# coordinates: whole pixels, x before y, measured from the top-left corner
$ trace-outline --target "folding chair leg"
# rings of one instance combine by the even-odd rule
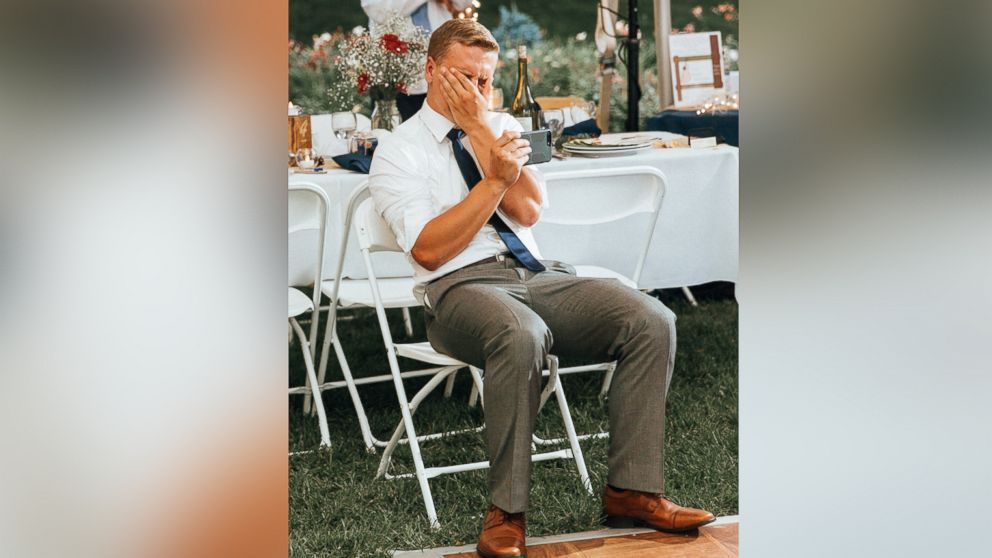
[[[411,416],[415,414],[420,404],[445,378],[455,374],[459,368],[451,367],[446,370],[439,372],[428,381],[414,396],[409,402],[408,406]],[[385,476],[391,459],[391,456],[395,449],[403,441],[402,436],[406,430],[405,421],[400,421],[395,430],[392,436],[388,442],[381,458],[376,477],[380,477]],[[405,440],[409,441],[409,436]]]
[[[695,307],[699,305],[695,298],[691,291],[688,287],[682,287],[681,289],[684,294],[691,305]]]
[[[347,389],[352,400],[359,423],[360,429],[367,452],[372,454],[376,453],[375,439],[371,432],[367,417],[347,360],[335,331],[332,335],[331,343],[334,349],[341,371],[346,383]]]
[[[612,362],[607,369],[604,378],[600,394],[600,398],[604,398],[608,397],[609,392],[611,385],[612,380],[616,367],[616,362]]]
[[[453,392],[454,382],[456,374],[451,374],[448,378],[446,384],[444,392],[444,398],[450,398]]]
[[[312,394],[310,392],[304,393],[303,400],[303,412],[305,416],[313,416],[314,407],[312,404]],[[312,387],[309,374],[305,377],[305,386],[309,391]]]
[[[319,368],[317,375],[317,380],[318,392],[319,394],[319,386],[323,385],[325,381],[326,365]],[[308,409],[307,408],[310,404],[310,396],[306,394],[304,402],[304,412],[306,413]],[[314,340],[312,346],[316,348],[316,341],[315,336],[311,336]],[[323,355],[321,355],[321,361],[325,361]],[[313,411],[311,408],[311,415]],[[336,339],[336,332],[335,334],[334,334]],[[313,355],[314,357],[317,355]]]
[[[321,439],[320,448],[330,448],[331,444],[329,434],[329,430],[326,416],[319,390],[319,385],[316,380],[316,376],[310,346],[302,329],[295,318],[290,318],[290,322],[300,341],[312,394],[314,399],[313,403],[317,410]]]
[[[334,339],[336,339],[336,323],[330,323],[331,319],[330,316],[331,312],[329,312],[328,320],[328,324],[325,328],[323,342],[321,347],[318,371],[318,375],[322,383],[325,376],[329,355],[329,350]],[[305,396],[305,412],[307,408],[308,400],[309,396]],[[334,300],[330,302],[334,305]],[[341,362],[339,356],[339,363]]]
[[[406,431],[408,443],[414,463],[416,477],[420,486],[429,522],[432,529],[439,529],[440,527],[429,484],[415,429],[413,424],[411,406],[407,398],[395,352],[390,350],[387,356],[401,410],[403,427]],[[383,474],[384,467],[388,466],[388,461],[399,437],[394,433],[395,444],[391,439],[391,447],[387,446],[380,463],[380,475]],[[434,385],[443,380],[443,372],[431,380],[438,380]],[[384,320],[384,315],[379,317]]]
[[[336,324],[329,323],[325,328],[319,363],[318,376],[322,385],[325,378],[331,348],[333,347],[338,363],[343,375],[357,415],[362,436],[368,453],[376,453],[375,438],[372,436],[367,417],[351,373],[349,365],[336,332]]]
[[[403,306],[402,312],[406,336],[409,338],[413,338],[413,330],[412,321],[410,313],[409,308]]]
[[[481,396],[483,392],[483,383],[480,370],[470,365],[469,369],[473,380],[472,389],[469,398],[469,407],[474,408],[477,401],[484,407],[484,402]]]
[[[557,374],[557,358],[553,364],[552,375],[555,387],[554,390],[569,442],[573,458],[575,461],[581,481],[584,487],[590,495],[595,496],[584,460],[582,450],[577,437],[564,392],[559,378]]]
[[[311,402],[311,394],[306,392],[303,396],[303,403],[302,407],[304,415],[312,415],[313,413]],[[289,347],[292,348],[295,340],[295,336],[292,324],[288,322],[287,324],[289,339]],[[304,386],[309,389],[311,387],[309,377],[308,375]]]

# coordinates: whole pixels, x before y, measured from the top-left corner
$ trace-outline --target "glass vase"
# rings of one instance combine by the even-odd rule
[[[375,101],[375,106],[371,118],[371,125],[372,129],[382,129],[392,131],[401,123],[401,117],[397,107],[395,99],[381,99]]]

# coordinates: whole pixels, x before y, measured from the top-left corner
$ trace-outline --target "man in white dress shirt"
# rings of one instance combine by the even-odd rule
[[[525,556],[525,516],[530,490],[531,438],[539,404],[542,370],[548,355],[618,362],[609,396],[610,431],[609,474],[603,498],[604,513],[613,524],[635,523],[666,531],[688,531],[715,520],[710,512],[679,506],[664,497],[663,455],[665,402],[675,356],[675,316],[660,301],[611,279],[578,278],[571,266],[542,259],[530,230],[547,204],[544,186],[539,174],[523,166],[531,149],[519,134],[520,126],[509,114],[488,112],[486,101],[500,50],[486,27],[467,19],[454,19],[436,29],[430,40],[425,76],[428,87],[424,107],[379,144],[371,165],[370,188],[377,210],[390,227],[415,270],[416,294],[424,303],[428,339],[436,350],[483,369],[487,448],[491,465],[489,472],[490,502],[477,548],[485,558]]]
[[[395,12],[410,17],[413,24],[429,33],[471,5],[472,0],[362,0],[361,6],[369,17],[369,31],[374,35],[378,26]],[[417,112],[423,103],[427,89],[427,83],[422,80],[408,86],[406,94],[400,93],[397,97],[397,107],[404,121]]]

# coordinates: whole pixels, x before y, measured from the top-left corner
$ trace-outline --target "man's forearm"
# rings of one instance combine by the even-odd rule
[[[503,197],[506,188],[493,179],[485,179],[470,191],[468,196],[460,202],[428,222],[417,239],[411,254],[418,264],[427,269],[433,271],[453,258],[468,246],[472,239],[484,226],[495,211]]]
[[[540,215],[542,200],[541,193],[536,181],[528,169],[522,169],[519,178],[506,192],[498,208],[520,225],[530,227],[537,223]]]

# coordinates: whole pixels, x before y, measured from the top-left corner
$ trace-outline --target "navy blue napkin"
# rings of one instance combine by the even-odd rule
[[[331,158],[343,168],[361,173],[368,174],[372,160],[372,155],[361,155],[348,153],[340,155],[334,156]]]
[[[588,135],[597,136],[601,135],[601,131],[596,124],[594,120],[589,119],[564,128],[562,134],[565,136],[570,136],[586,134]]]

